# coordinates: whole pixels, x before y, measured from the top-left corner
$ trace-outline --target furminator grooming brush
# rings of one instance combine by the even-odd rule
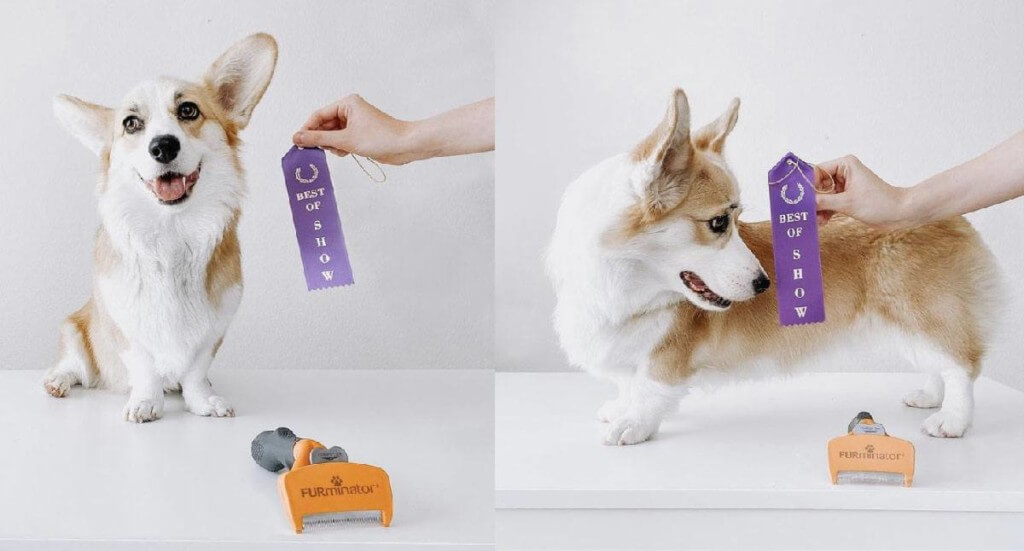
[[[389,527],[393,515],[392,493],[388,475],[382,468],[369,465],[349,463],[346,451],[338,446],[328,448],[316,441],[298,437],[290,429],[283,427],[262,432],[252,440],[251,455],[258,465],[272,472],[288,469],[278,477],[278,491],[284,505],[286,514],[292,521],[296,533],[301,533],[308,526],[349,521],[373,521]]]
[[[888,435],[883,425],[875,423],[870,414],[862,411],[849,423],[847,435],[831,439],[828,443],[829,468],[833,484],[871,484],[911,486],[915,467],[915,449],[911,442]]]

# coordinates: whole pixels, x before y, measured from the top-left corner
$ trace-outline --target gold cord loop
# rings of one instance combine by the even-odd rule
[[[360,161],[358,156],[354,154],[350,154],[352,158],[368,178],[375,183],[383,183],[387,181],[387,176],[381,165],[374,160],[368,157],[364,157],[367,161],[376,167],[380,175],[379,179],[374,177],[364,166]]]
[[[799,163],[791,159],[787,159],[787,164],[791,166],[790,171],[777,180],[768,182],[771,184],[778,184],[790,176],[793,171],[798,171],[804,181],[818,192],[828,194],[835,193],[837,188],[836,182],[833,176],[828,171],[822,171],[830,178],[831,186],[827,189],[817,189],[814,185],[799,168]],[[817,168],[817,166],[800,160],[806,164],[812,168]]]

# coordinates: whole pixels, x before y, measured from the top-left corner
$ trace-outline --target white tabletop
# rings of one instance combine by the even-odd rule
[[[594,419],[595,410],[614,393],[613,387],[582,373],[502,373],[496,377],[496,505],[500,509],[694,508],[979,511],[1024,512],[1024,422],[1024,393],[982,377],[976,384],[976,422],[963,439],[935,439],[920,432],[920,422],[934,411],[907,408],[899,401],[903,393],[924,382],[919,374],[812,374],[743,383],[692,394],[683,400],[679,414],[667,419],[655,440],[636,446],[614,447],[601,445],[602,424]],[[827,472],[826,441],[845,432],[848,421],[862,410],[868,411],[894,435],[914,442],[917,458],[914,487],[832,486]]]
[[[491,371],[215,370],[210,374],[216,389],[233,402],[239,415],[234,418],[200,418],[184,412],[180,395],[170,395],[163,419],[139,426],[119,419],[124,397],[103,391],[74,388],[69,397],[58,400],[47,395],[40,385],[41,371],[0,371],[0,423],[4,442],[0,449],[0,548],[58,548],[119,549],[145,543],[144,548],[200,548],[279,549],[304,544],[357,549],[489,549],[493,548],[493,380]],[[250,457],[250,441],[258,432],[280,426],[291,427],[298,435],[346,448],[352,461],[377,465],[389,472],[394,494],[394,517],[391,527],[355,524],[309,530],[298,536],[291,531],[276,491],[276,475],[259,468]]]

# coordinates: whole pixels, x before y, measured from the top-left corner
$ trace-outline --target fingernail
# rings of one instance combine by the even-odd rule
[[[303,132],[298,132],[293,135],[293,143],[300,145],[306,143],[306,134]]]

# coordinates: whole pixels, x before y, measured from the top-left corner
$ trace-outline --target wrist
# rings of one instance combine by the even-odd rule
[[[893,223],[897,225],[902,229],[918,226],[928,222],[925,212],[921,205],[921,195],[918,186],[912,186],[903,188],[895,188],[896,192],[896,218]]]
[[[402,136],[403,149],[409,158],[408,161],[416,161],[423,160],[434,157],[438,155],[437,149],[428,120],[418,120],[416,121],[400,121],[400,133]]]

